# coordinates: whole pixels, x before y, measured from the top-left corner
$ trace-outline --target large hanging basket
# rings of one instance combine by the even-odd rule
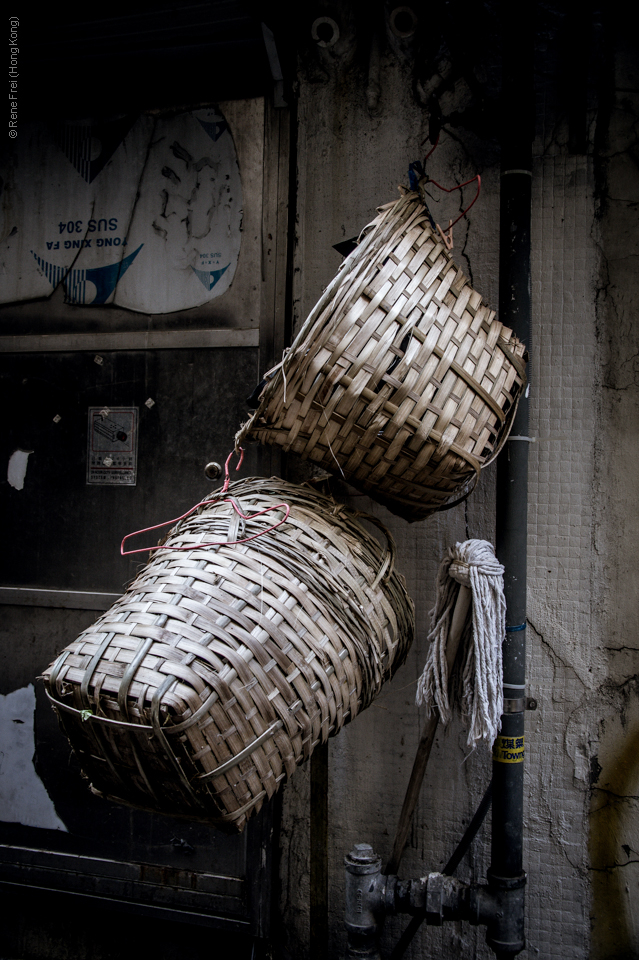
[[[178,524],[122,598],[62,652],[44,674],[47,691],[67,735],[94,790],[113,799],[166,813],[232,825],[239,830],[298,764],[370,703],[405,657],[414,633],[414,611],[402,577],[394,570],[394,547],[389,533],[385,547],[357,519],[357,515],[314,490],[276,480],[252,479],[232,484]]]
[[[495,314],[471,286],[433,226],[428,212],[417,193],[406,193],[398,201],[384,206],[355,251],[348,257],[302,327],[292,347],[262,393],[259,408],[238,434],[238,442],[248,435],[292,451],[338,474],[409,521],[417,520],[452,505],[472,488],[481,468],[495,458],[509,431],[518,399],[526,383],[523,345],[495,318]]]

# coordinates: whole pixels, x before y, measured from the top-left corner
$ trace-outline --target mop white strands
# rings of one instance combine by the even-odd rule
[[[478,740],[493,741],[499,731],[503,696],[502,661],[502,644],[505,637],[506,606],[504,597],[503,566],[497,561],[493,547],[488,541],[469,540],[450,548],[438,571],[436,604],[431,613],[431,629],[428,635],[431,645],[423,673],[417,686],[416,703],[427,707],[427,717],[437,708],[442,723],[447,724],[452,717],[453,710],[458,710],[469,727],[468,745],[473,747]],[[461,637],[459,652],[449,681],[446,651],[453,614],[461,585],[470,588],[472,595],[472,615],[467,618]]]

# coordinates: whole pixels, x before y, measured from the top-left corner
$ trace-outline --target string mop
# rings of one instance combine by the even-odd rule
[[[431,627],[428,637],[431,643],[423,673],[418,683],[416,703],[427,707],[427,717],[437,708],[442,723],[447,724],[456,710],[469,726],[467,745],[474,746],[478,740],[493,741],[500,729],[503,697],[502,644],[505,637],[506,609],[503,578],[504,568],[497,560],[492,544],[482,540],[469,540],[451,547],[441,563],[438,571],[436,604],[431,613]],[[461,633],[459,651],[450,679],[447,658],[447,646],[455,606],[462,588],[470,588],[472,615],[467,617]]]

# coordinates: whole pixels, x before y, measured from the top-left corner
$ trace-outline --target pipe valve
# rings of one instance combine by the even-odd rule
[[[345,858],[345,890],[346,900],[345,919],[348,941],[346,960],[380,960],[377,938],[381,923],[387,914],[402,913],[421,918],[429,925],[440,926],[448,920],[463,920],[487,926],[487,941],[494,950],[513,956],[524,948],[523,917],[525,874],[515,879],[496,877],[489,871],[488,884],[467,883],[445,873],[433,872],[422,878],[405,880],[382,874],[381,859],[368,843],[357,843]]]

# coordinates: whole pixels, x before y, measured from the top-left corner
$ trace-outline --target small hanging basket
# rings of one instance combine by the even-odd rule
[[[247,435],[292,451],[332,471],[409,521],[418,520],[455,504],[472,490],[481,469],[494,459],[508,436],[520,394],[526,385],[524,347],[496,317],[454,262],[417,193],[405,193],[399,200],[382,207],[357,248],[349,256],[309,316],[285,358],[263,390],[258,409],[237,435],[238,444]]]
[[[253,479],[232,484],[178,524],[122,598],[64,651],[43,674],[47,692],[94,791],[127,804],[244,829],[247,820],[312,751],[366,707],[404,659],[414,633],[414,610],[403,579],[394,569],[394,543],[387,531],[385,547],[357,520],[357,515],[310,488],[273,480]]]

